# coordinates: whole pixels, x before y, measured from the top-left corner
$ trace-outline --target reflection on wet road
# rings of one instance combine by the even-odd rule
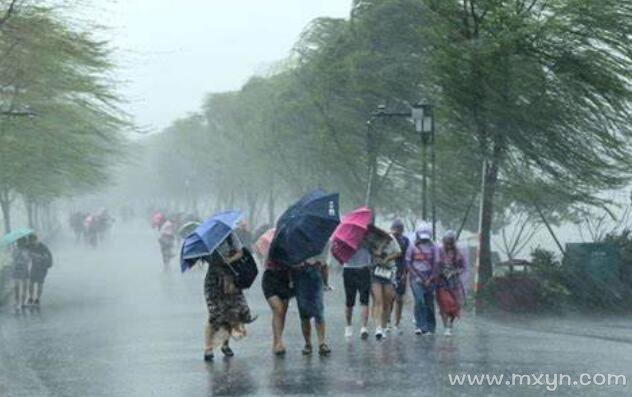
[[[632,382],[632,339],[626,338],[630,323],[618,322],[600,332],[585,332],[605,325],[593,321],[512,323],[490,322],[466,316],[453,337],[419,337],[412,335],[410,307],[406,308],[407,317],[402,335],[391,335],[383,342],[354,340],[347,342],[343,337],[343,300],[340,274],[332,274],[337,289],[326,296],[326,315],[333,354],[326,358],[301,356],[302,345],[295,304],[291,306],[286,332],[287,357],[280,359],[271,356],[269,310],[258,287],[248,292],[249,303],[260,317],[250,329],[248,339],[232,345],[237,356],[228,361],[218,356],[213,364],[204,364],[201,350],[205,308],[202,293],[202,272],[161,274],[158,248],[153,233],[140,227],[119,228],[106,245],[95,250],[61,243],[53,248],[58,260],[48,279],[41,311],[15,316],[0,312],[0,396],[151,396],[264,395],[470,395],[534,395],[543,393],[544,387],[450,386],[447,374],[563,373],[577,376],[582,373],[625,374]],[[556,391],[562,395],[627,394],[632,390],[630,385],[605,388],[562,386]],[[563,324],[575,324],[572,332],[564,332]],[[614,337],[601,337],[611,329]]]

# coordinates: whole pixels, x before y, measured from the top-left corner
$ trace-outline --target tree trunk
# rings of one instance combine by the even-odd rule
[[[35,229],[34,214],[34,205],[32,200],[28,197],[24,197],[24,202],[27,214],[28,224],[31,229]]]
[[[4,227],[5,234],[11,232],[11,216],[10,211],[11,201],[8,192],[0,192],[0,207],[2,211]]]
[[[366,190],[365,205],[370,208],[373,208],[374,194],[375,190],[374,185],[377,181],[377,154],[375,144],[375,139],[372,127],[372,123],[367,123],[366,138],[367,162],[367,183]]]
[[[274,225],[275,221],[275,194],[273,185],[270,186],[268,201],[267,205],[268,215],[268,222],[270,225]]]
[[[484,172],[482,187],[481,217],[480,222],[480,253],[478,274],[480,286],[484,285],[492,278],[493,272],[491,242],[494,210],[494,200],[497,186],[498,176],[498,165],[496,161],[491,161],[486,166]]]
[[[256,192],[249,192],[245,194],[248,207],[248,224],[252,227],[254,226],[256,221],[257,215],[257,205],[258,201]]]

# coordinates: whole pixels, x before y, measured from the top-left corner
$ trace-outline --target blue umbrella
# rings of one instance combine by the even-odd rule
[[[330,237],[339,223],[339,197],[338,193],[328,194],[321,190],[317,190],[307,194],[299,201],[286,210],[279,219],[276,226],[276,232],[270,247],[269,257],[272,261],[289,266],[297,265],[309,258],[322,253]]]
[[[181,268],[182,272],[193,266],[199,258],[205,257],[211,255],[216,249],[230,234],[236,227],[239,220],[242,216],[242,212],[233,210],[216,214],[202,223],[184,240],[181,251]]]
[[[0,247],[8,246],[14,243],[20,239],[28,236],[34,234],[34,230],[27,228],[18,228],[7,234],[3,237],[1,242]]]

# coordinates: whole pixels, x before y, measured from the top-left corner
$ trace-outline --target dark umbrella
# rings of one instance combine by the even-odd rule
[[[275,235],[270,247],[269,258],[276,263],[292,266],[299,264],[309,258],[319,254],[323,251],[331,235],[339,223],[339,197],[338,193],[328,194],[321,190],[316,190],[306,195],[299,201],[287,209],[277,222]]]
[[[181,270],[183,272],[194,265],[198,259],[211,255],[214,250],[225,240],[236,227],[237,223],[243,214],[239,211],[227,211],[215,215],[205,221],[200,225],[184,240],[181,251]]]

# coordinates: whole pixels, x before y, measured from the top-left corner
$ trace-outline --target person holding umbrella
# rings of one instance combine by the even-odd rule
[[[357,295],[359,295],[361,324],[360,334],[362,339],[368,338],[369,333],[367,327],[369,312],[369,301],[371,286],[371,255],[368,249],[363,244],[367,229],[373,218],[373,212],[367,207],[361,207],[348,213],[343,216],[340,223],[332,235],[331,254],[339,263],[343,264],[343,283],[345,291],[345,317],[347,325],[345,329],[345,337],[349,338],[353,336],[352,317]]]
[[[28,303],[37,306],[39,306],[45,279],[49,269],[53,264],[53,257],[48,247],[44,243],[39,240],[35,234],[29,235],[29,252],[32,262],[30,274],[29,297]]]
[[[311,339],[311,320],[314,319],[317,336],[319,354],[325,356],[330,354],[331,350],[326,343],[326,329],[324,315],[323,290],[332,289],[328,285],[328,270],[324,252],[329,239],[340,221],[338,208],[339,194],[327,194],[319,189],[307,194],[303,198],[286,210],[277,222],[275,235],[270,247],[268,258],[276,264],[290,267],[301,323],[302,332],[305,340],[305,345],[302,351],[304,355],[311,355],[313,351]]]
[[[410,283],[414,298],[414,314],[416,327],[415,334],[420,335],[434,334],[436,328],[436,324],[434,304],[434,288],[438,273],[439,250],[431,238],[431,231],[430,227],[426,225],[422,225],[416,232],[414,242],[408,248],[406,255],[406,260]]]
[[[184,240],[181,253],[181,265],[183,272],[195,264],[199,259],[208,262],[208,268],[204,283],[204,293],[208,310],[208,320],[205,327],[204,338],[204,361],[212,361],[214,357],[213,349],[219,345],[223,354],[228,357],[232,357],[234,353],[229,345],[230,336],[238,340],[246,334],[244,325],[253,322],[256,318],[252,316],[243,292],[235,284],[235,274],[232,266],[244,256],[243,246],[234,230],[241,215],[240,211],[229,211],[214,215],[195,229],[193,233]]]

